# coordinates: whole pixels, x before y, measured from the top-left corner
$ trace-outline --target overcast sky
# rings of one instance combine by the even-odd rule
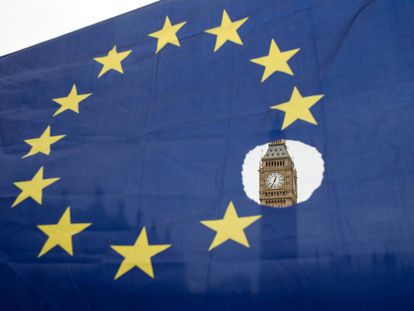
[[[8,54],[81,28],[138,8],[157,1],[158,0],[36,0],[18,0],[14,1],[7,1],[8,4],[2,3],[0,11],[0,56]]]

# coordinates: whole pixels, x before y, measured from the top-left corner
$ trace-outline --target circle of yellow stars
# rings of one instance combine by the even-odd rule
[[[136,267],[151,278],[155,277],[152,261],[153,257],[165,251],[173,245],[167,244],[150,244],[146,228],[144,226],[133,245],[110,245],[123,259],[114,277],[115,281]],[[250,245],[245,231],[263,216],[259,215],[239,216],[234,203],[230,201],[222,218],[211,220],[201,220],[201,224],[215,232],[215,235],[208,249],[210,251],[230,241],[249,248]],[[73,237],[88,228],[93,223],[74,223],[71,219],[70,207],[68,206],[56,224],[44,224],[36,226],[48,237],[37,257],[42,257],[58,246],[72,257],[74,253],[73,246]],[[284,130],[298,120],[318,125],[310,110],[324,95],[302,96],[298,88],[294,87],[289,101],[274,105],[270,109],[285,112],[281,130]],[[261,84],[278,72],[293,76],[294,73],[288,62],[301,50],[299,48],[283,51],[272,37],[267,55],[253,58],[249,61],[263,67]],[[20,192],[10,207],[14,208],[25,200],[30,198],[42,206],[43,191],[50,186],[59,181],[60,177],[45,177],[44,167],[42,165],[30,180],[13,182]],[[205,30],[205,33],[215,36],[214,52],[218,52],[224,45],[233,43],[242,46],[243,42],[238,32],[241,27],[248,21],[249,17],[245,17],[238,19],[231,18],[227,11],[223,10],[220,24],[216,26]],[[181,47],[178,32],[186,25],[188,21],[173,22],[167,15],[161,28],[147,35],[157,40],[155,55],[169,45]],[[34,156],[40,153],[49,156],[52,150],[52,146],[66,137],[64,134],[52,135],[52,129],[49,124],[39,137],[27,139],[23,141],[30,146],[30,150],[21,159]],[[67,95],[51,99],[59,106],[52,116],[55,117],[67,111],[71,111],[80,114],[80,104],[87,100],[92,94],[79,89],[74,82]],[[133,50],[119,50],[115,44],[105,55],[98,56],[92,59],[103,66],[97,76],[99,78],[111,71],[124,74],[122,62],[131,54]]]

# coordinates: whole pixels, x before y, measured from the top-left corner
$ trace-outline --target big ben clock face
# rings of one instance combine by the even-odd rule
[[[276,172],[271,172],[266,178],[266,186],[271,189],[277,189],[281,187],[283,185],[284,181],[283,175],[280,174]]]

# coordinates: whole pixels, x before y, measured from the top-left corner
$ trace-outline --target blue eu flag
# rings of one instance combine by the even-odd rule
[[[0,71],[0,310],[229,310],[265,310],[412,309],[414,302],[414,211],[413,206],[414,156],[414,2],[401,0],[355,1],[193,0],[171,0],[158,3],[1,58]],[[317,154],[318,163],[304,151],[293,152],[298,144]]]

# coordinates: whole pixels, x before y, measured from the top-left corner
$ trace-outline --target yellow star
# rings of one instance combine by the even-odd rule
[[[213,241],[209,248],[209,251],[229,240],[232,240],[238,243],[247,247],[250,247],[249,243],[245,234],[244,229],[245,229],[252,224],[262,217],[261,215],[250,216],[246,217],[239,217],[235,209],[234,205],[231,200],[227,208],[223,219],[213,220],[209,220],[201,221],[202,224],[213,230],[217,232]]]
[[[13,184],[21,190],[21,193],[17,197],[11,207],[14,207],[26,199],[30,197],[39,204],[42,205],[42,199],[43,189],[49,186],[59,180],[61,178],[51,178],[43,179],[43,172],[45,168],[41,167],[32,179],[28,181],[16,182]]]
[[[63,135],[51,136],[51,128],[49,125],[39,138],[28,139],[24,141],[31,146],[31,150],[25,155],[21,158],[24,158],[35,155],[38,153],[42,153],[48,155],[50,155],[51,149],[51,145],[65,137],[65,135]]]
[[[115,46],[109,51],[108,51],[107,55],[102,57],[98,57],[94,58],[95,61],[103,65],[103,66],[99,74],[98,73],[98,78],[99,78],[107,72],[112,69],[119,72],[123,74],[123,70],[121,62],[133,51],[131,50],[124,51],[118,53],[117,51],[117,47]]]
[[[70,211],[70,207],[68,207],[63,214],[57,224],[49,225],[38,225],[37,227],[49,237],[43,246],[38,256],[39,258],[55,247],[60,246],[64,250],[70,255],[73,256],[72,236],[81,232],[91,225],[91,223],[71,223]]]
[[[288,63],[289,59],[293,57],[300,49],[294,49],[282,52],[281,52],[274,39],[272,39],[271,42],[268,55],[259,58],[251,59],[251,62],[258,64],[265,67],[261,82],[263,82],[270,76],[277,71],[286,73],[293,76],[294,75]]]
[[[317,123],[309,109],[318,102],[324,95],[317,95],[302,97],[298,89],[295,86],[290,98],[289,102],[287,102],[272,106],[269,108],[280,110],[285,112],[283,123],[281,129],[283,130],[293,123],[297,120],[300,119],[315,125],[317,125]]]
[[[243,45],[242,41],[238,34],[237,30],[247,21],[248,17],[232,22],[225,9],[223,11],[221,25],[217,27],[206,30],[204,31],[217,36],[214,51],[215,52],[228,41],[230,41],[239,45]]]
[[[71,110],[75,112],[75,113],[79,113],[79,103],[86,99],[87,98],[92,95],[92,93],[80,94],[77,93],[77,89],[75,84],[73,84],[72,88],[69,94],[65,97],[58,98],[54,98],[53,101],[57,103],[61,106],[54,114],[53,117],[67,110]]]
[[[149,245],[148,241],[146,229],[144,226],[134,245],[128,246],[118,246],[112,245],[111,247],[118,253],[124,257],[124,259],[121,264],[115,276],[115,280],[119,278],[126,273],[135,267],[139,268],[145,273],[152,278],[154,278],[154,275],[151,258],[172,246],[169,244]]]
[[[156,53],[157,53],[165,46],[169,43],[176,46],[180,46],[180,43],[177,37],[177,33],[186,23],[186,21],[173,25],[172,25],[168,16],[166,16],[165,21],[163,27],[159,30],[148,35],[149,36],[158,39]]]

